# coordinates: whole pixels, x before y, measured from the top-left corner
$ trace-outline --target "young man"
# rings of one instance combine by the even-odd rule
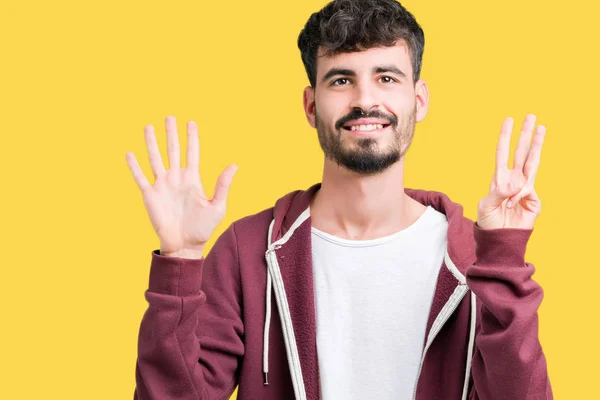
[[[160,241],[160,249],[152,252],[149,288],[145,295],[149,305],[140,327],[135,399],[227,399],[239,384],[238,399],[252,399],[552,399],[545,359],[538,338],[538,311],[543,290],[530,278],[535,268],[523,258],[541,203],[533,187],[546,128],[538,126],[534,134],[535,116],[526,116],[511,170],[508,165],[512,119],[505,119],[498,144],[496,169],[489,194],[480,201],[476,223],[462,215],[462,207],[441,193],[403,188],[404,156],[409,147],[416,123],[426,116],[429,90],[419,76],[424,42],[423,32],[411,14],[394,0],[336,0],[311,16],[297,40],[311,85],[304,90],[304,107],[309,124],[316,129],[325,157],[322,183],[283,196],[273,207],[234,222],[218,239],[205,259],[204,246],[225,213],[227,193],[237,166],[229,166],[219,178],[213,200],[205,196],[198,172],[199,154],[196,123],[188,123],[187,167],[182,168],[175,119],[166,117],[170,169],[165,171],[152,126],[145,129],[149,155],[156,182],[151,186],[131,152],[126,157]]]

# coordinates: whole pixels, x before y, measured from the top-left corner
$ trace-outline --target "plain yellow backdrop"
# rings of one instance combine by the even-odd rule
[[[230,193],[228,214],[214,235],[220,234],[232,221],[271,206],[278,197],[292,190],[305,188],[321,179],[322,155],[315,133],[307,124],[302,108],[302,89],[308,84],[295,40],[309,15],[323,6],[325,1],[134,1],[0,1],[0,94],[2,234],[0,341],[0,399],[132,399],[138,326],[147,304],[144,299],[152,250],[159,246],[139,193],[126,165],[125,153],[132,150],[151,179],[143,135],[144,124],[155,125],[164,160],[166,156],[164,117],[171,113],[178,118],[183,151],[185,147],[185,121],[195,119],[200,126],[201,172],[206,187],[212,188],[219,173],[231,162],[240,165]],[[406,187],[440,190],[464,206],[467,217],[476,218],[477,201],[487,193],[494,166],[495,146],[502,119],[513,115],[519,128],[525,114],[532,111],[548,129],[536,186],[544,207],[528,247],[527,257],[536,267],[535,278],[546,292],[540,311],[540,334],[556,399],[598,399],[598,266],[598,149],[600,145],[598,122],[599,64],[597,53],[599,6],[589,1],[549,2],[545,0],[488,2],[478,0],[436,1],[407,0],[403,4],[416,15],[427,36],[422,77],[428,82],[431,98],[428,117],[417,126],[415,139],[406,159]]]

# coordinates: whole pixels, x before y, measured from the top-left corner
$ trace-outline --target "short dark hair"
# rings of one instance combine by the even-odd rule
[[[407,10],[396,0],[333,0],[319,11],[312,14],[306,23],[298,38],[298,45],[301,55],[311,86],[316,88],[316,64],[319,47],[323,46],[326,50],[325,55],[332,56],[342,53],[358,51],[374,47],[387,46],[392,46],[400,39],[404,39],[407,44],[412,63],[414,83],[419,79],[424,49],[424,32],[412,14]]]

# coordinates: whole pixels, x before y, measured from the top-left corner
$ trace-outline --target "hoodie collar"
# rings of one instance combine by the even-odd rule
[[[464,275],[467,266],[473,263],[475,251],[473,236],[473,221],[465,217],[461,205],[450,200],[446,194],[436,191],[430,191],[417,189],[405,188],[405,193],[415,200],[426,206],[430,206],[439,212],[445,215],[448,221],[448,240],[447,249],[449,257],[460,273]],[[274,207],[274,214],[273,241],[279,240],[290,228],[297,219],[309,206],[312,199],[321,186],[321,183],[317,183],[304,190],[297,190],[289,193],[278,200]]]

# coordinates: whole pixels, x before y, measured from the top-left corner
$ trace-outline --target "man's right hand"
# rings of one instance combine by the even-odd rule
[[[201,258],[204,247],[213,232],[225,215],[227,197],[232,180],[237,168],[236,164],[229,165],[218,178],[213,199],[208,199],[201,183],[199,171],[199,145],[197,124],[192,121],[188,122],[187,129],[188,134],[187,163],[185,168],[180,168],[180,150],[176,122],[174,116],[167,116],[165,120],[169,167],[166,171],[158,147],[153,127],[149,125],[145,127],[145,138],[148,150],[148,154],[155,180],[153,186],[149,183],[132,152],[126,153],[126,160],[136,183],[142,192],[144,203],[151,222],[160,239],[160,255],[189,258]]]

